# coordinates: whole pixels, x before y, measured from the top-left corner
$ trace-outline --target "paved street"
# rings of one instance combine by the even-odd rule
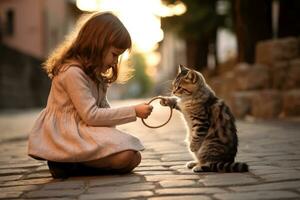
[[[131,174],[119,176],[111,176],[75,177],[62,180],[55,180],[51,178],[45,162],[37,161],[27,156],[27,135],[39,110],[18,112],[8,112],[0,113],[0,199],[63,199],[68,200],[76,199],[80,200],[115,199],[182,200],[242,200],[251,199],[255,200],[266,199],[300,199],[300,120],[290,121],[291,120],[277,121],[237,121],[240,143],[237,161],[247,162],[250,167],[250,173],[208,173],[196,174],[185,168],[185,163],[191,159],[184,142],[185,134],[185,126],[178,113],[175,112],[173,117],[167,125],[158,129],[149,129],[139,121],[120,126],[119,128],[140,138],[144,144],[146,148],[142,153],[143,158],[141,164]],[[162,122],[168,118],[168,108],[162,108],[158,105],[154,105],[155,109],[147,122],[154,124]],[[120,105],[118,101],[112,105]],[[122,104],[132,103],[127,101]]]

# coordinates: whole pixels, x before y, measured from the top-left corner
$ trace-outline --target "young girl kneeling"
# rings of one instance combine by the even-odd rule
[[[29,137],[28,154],[34,158],[47,160],[50,171],[54,178],[65,178],[70,176],[101,173],[127,173],[133,170],[141,161],[141,155],[139,151],[145,149],[138,138],[114,128],[118,125],[135,121],[136,117],[147,118],[152,110],[152,106],[143,103],[136,105],[114,108],[110,108],[106,96],[108,84],[113,83],[118,78],[118,58],[125,51],[131,48],[131,39],[129,33],[119,19],[111,13],[96,13],[89,18],[80,29],[79,33],[72,40],[67,39],[60,47],[55,50],[45,63],[45,68],[52,81],[51,87],[46,108],[42,110],[31,131]]]

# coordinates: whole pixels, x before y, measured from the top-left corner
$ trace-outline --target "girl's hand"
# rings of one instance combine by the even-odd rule
[[[149,105],[145,103],[141,103],[143,104],[139,104],[133,107],[135,107],[135,110],[137,117],[145,119],[150,115],[153,109],[153,106]]]

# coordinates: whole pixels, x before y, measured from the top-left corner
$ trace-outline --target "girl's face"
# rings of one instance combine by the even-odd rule
[[[104,73],[109,69],[118,64],[119,58],[119,57],[123,52],[124,54],[125,49],[122,49],[116,48],[112,46],[108,49],[108,50],[105,56],[104,55],[103,67],[102,72]]]

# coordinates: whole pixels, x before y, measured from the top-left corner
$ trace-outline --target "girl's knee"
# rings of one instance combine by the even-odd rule
[[[141,159],[141,156],[139,152],[130,150],[125,151],[121,152],[116,155],[115,156],[112,162],[112,168],[117,169],[125,168],[130,166],[134,164],[135,163],[137,163],[136,166],[140,163]]]
[[[127,150],[108,157],[103,159],[92,161],[87,162],[83,163],[85,166],[102,169],[103,170],[107,170],[114,173],[120,174],[124,174],[129,173],[140,164],[141,160],[141,153],[137,151],[129,150]]]
[[[135,159],[133,163],[133,166],[134,164],[136,168],[140,163],[142,158],[141,156],[141,153],[140,152],[136,152]]]
[[[132,158],[130,163],[126,166],[122,168],[118,169],[118,172],[116,173],[124,174],[129,173],[140,164],[141,160],[141,156],[140,152],[135,152],[135,154]]]

